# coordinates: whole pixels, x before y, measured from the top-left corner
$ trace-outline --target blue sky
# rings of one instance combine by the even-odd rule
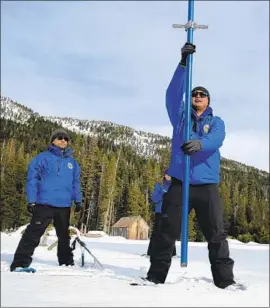
[[[165,107],[165,92],[180,57],[180,50],[186,39],[186,31],[172,28],[172,23],[186,23],[188,1],[133,1],[67,2],[63,1],[55,2],[21,1],[19,2],[2,2],[1,19],[1,94],[9,97],[29,107],[43,115],[64,116],[93,120],[106,120],[144,130],[170,136],[172,131]],[[211,92],[211,104],[216,114],[223,118],[226,124],[227,137],[221,150],[222,155],[269,171],[269,1],[195,1],[195,21],[200,24],[208,24],[209,30],[195,30],[194,41],[197,46],[197,51],[194,57],[193,85],[203,85]]]

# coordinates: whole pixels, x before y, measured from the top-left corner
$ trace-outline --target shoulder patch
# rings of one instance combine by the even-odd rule
[[[67,165],[69,169],[72,169],[73,167],[72,163],[69,162]]]
[[[210,126],[209,124],[205,124],[203,127],[204,132],[207,133],[209,132]]]

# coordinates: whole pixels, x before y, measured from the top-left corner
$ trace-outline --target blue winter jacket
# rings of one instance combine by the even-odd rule
[[[212,107],[208,107],[201,116],[197,116],[196,112],[192,108],[191,115],[191,135],[190,140],[200,140],[202,144],[202,150],[190,156],[190,184],[196,185],[208,183],[219,183],[220,179],[220,154],[219,149],[222,145],[225,138],[225,126],[222,119],[213,115]],[[171,160],[168,172],[167,174],[180,180],[183,181],[184,159],[184,154],[181,148],[184,142],[184,107],[183,96],[185,92],[186,84],[186,69],[179,64],[176,69],[166,92],[166,105],[168,113],[173,129],[172,145]]]
[[[156,183],[154,189],[152,193],[152,201],[155,205],[156,203],[155,209],[155,213],[161,213],[163,198],[164,192],[165,194],[168,190],[171,183],[171,181],[165,180],[164,184],[163,185],[160,183]]]
[[[63,153],[59,147],[52,145],[50,145],[47,150],[34,157],[28,166],[27,183],[26,187],[28,203],[34,203],[54,206],[57,207],[71,207],[73,199],[76,202],[81,202],[82,198],[80,183],[80,166],[72,156],[71,157],[72,151],[69,147]]]

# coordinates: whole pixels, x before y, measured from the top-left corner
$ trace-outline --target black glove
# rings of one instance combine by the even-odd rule
[[[27,207],[27,211],[32,215],[33,215],[35,209],[36,203],[29,203]]]
[[[79,212],[80,211],[82,207],[81,202],[75,202],[75,213]]]
[[[186,62],[188,55],[193,54],[195,51],[196,53],[196,46],[193,44],[187,42],[182,48],[181,51],[182,56],[180,64],[183,66],[186,66]]]
[[[193,140],[189,141],[183,144],[181,148],[184,153],[188,155],[191,155],[201,150],[202,149],[202,145],[200,141],[198,140]]]

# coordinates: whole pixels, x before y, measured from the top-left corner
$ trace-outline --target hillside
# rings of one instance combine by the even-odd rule
[[[171,139],[170,138],[147,132],[139,131],[129,127],[106,121],[97,121],[85,120],[67,117],[41,116],[29,108],[13,101],[9,98],[1,96],[1,118],[8,119],[25,125],[30,118],[40,118],[54,123],[73,132],[84,135],[94,137],[101,137],[116,145],[122,144],[131,146],[136,153],[141,156],[154,158],[158,159],[160,151],[161,150],[170,148]],[[254,170],[259,171],[258,169],[236,161],[227,159],[222,157],[222,167],[231,170],[240,170],[250,172],[248,171]],[[260,170],[261,176],[268,176],[267,172]]]
[[[90,136],[93,136],[105,138],[116,145],[123,143],[132,147],[138,155],[141,155],[147,157],[157,157],[158,150],[165,148],[170,146],[170,138],[154,134],[136,130],[129,127],[116,124],[111,122],[103,121],[93,121],[70,118],[52,117],[54,116],[47,117],[43,117],[26,107],[17,103],[6,97],[1,97],[1,116],[2,118],[25,124],[32,117],[36,118],[41,117],[46,120],[53,122],[73,132]]]

